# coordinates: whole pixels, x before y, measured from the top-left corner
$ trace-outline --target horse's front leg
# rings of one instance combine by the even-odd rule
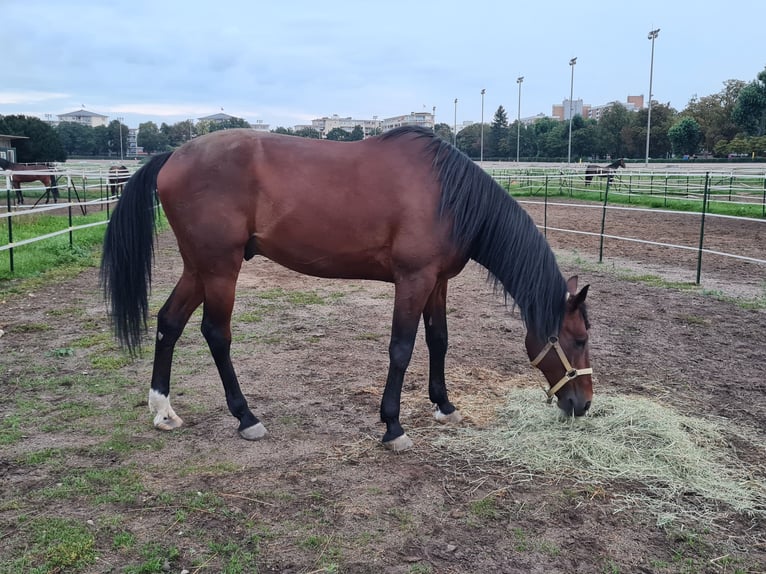
[[[394,451],[402,451],[411,448],[413,444],[411,440],[405,433],[399,421],[401,393],[405,373],[411,358],[421,313],[424,307],[425,301],[434,284],[421,277],[415,277],[396,283],[394,311],[389,349],[389,369],[380,409],[381,421],[386,424],[386,431],[382,440],[386,447]]]
[[[436,421],[444,423],[458,423],[463,419],[460,413],[449,400],[445,380],[445,359],[448,346],[448,333],[446,315],[447,280],[443,280],[437,283],[426,304],[423,314],[426,340],[429,351],[429,398],[436,407],[434,414]]]

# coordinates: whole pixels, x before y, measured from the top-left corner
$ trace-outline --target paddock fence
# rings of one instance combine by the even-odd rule
[[[95,163],[84,163],[64,169],[56,167],[50,170],[42,170],[19,172],[25,174],[55,175],[58,181],[59,197],[57,201],[46,187],[38,182],[23,184],[21,188],[25,204],[17,204],[16,190],[12,186],[13,170],[0,171],[0,180],[5,184],[5,211],[0,213],[0,256],[7,251],[8,267],[12,274],[15,270],[14,252],[19,248],[67,234],[70,247],[74,245],[76,232],[89,228],[104,225],[108,222],[111,210],[118,198],[109,194],[108,177],[108,166]],[[56,216],[50,219],[60,223],[55,230],[35,235],[35,224],[44,216]]]
[[[711,256],[744,262],[757,267],[762,274],[766,263],[766,169],[761,165],[735,171],[720,171],[693,169],[648,170],[632,167],[615,171],[612,177],[596,176],[586,185],[584,165],[570,166],[487,167],[489,174],[532,214],[541,231],[588,238],[598,244],[598,262],[608,260],[611,249],[604,248],[619,243],[636,246],[651,246],[695,255],[694,283],[702,283],[703,257]],[[0,265],[7,251],[7,264],[14,273],[14,251],[35,243],[68,233],[70,246],[74,245],[77,231],[106,224],[117,199],[108,193],[108,165],[84,164],[58,167],[55,171],[62,191],[59,203],[45,203],[45,187],[25,185],[22,190],[29,201],[23,206],[15,204],[15,193],[11,185],[12,172],[0,172],[0,181],[5,181],[6,209],[0,216]],[[667,222],[669,239],[622,234],[626,217],[639,229],[643,222],[659,214],[675,217]],[[61,228],[39,234],[30,233],[30,222],[43,213],[55,214],[61,221]],[[729,237],[724,248],[706,245],[706,226],[712,221]],[[694,228],[694,239],[676,234],[679,227]]]

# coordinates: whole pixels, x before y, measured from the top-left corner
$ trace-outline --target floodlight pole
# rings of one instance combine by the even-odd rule
[[[651,42],[650,78],[649,87],[648,107],[647,126],[645,166],[648,167],[649,163],[650,130],[651,126],[652,96],[653,70],[654,44],[660,30],[661,29],[656,29],[649,32],[648,37]]]
[[[484,103],[485,89],[481,89],[481,115],[480,138],[480,164],[483,168],[483,158],[484,140],[483,136],[484,130],[484,120],[483,122],[484,114]]]
[[[517,78],[518,90],[518,100],[517,123],[517,155],[516,160],[519,164],[520,148],[520,125],[521,127],[520,119],[521,97],[521,85],[524,79],[524,75]]]
[[[458,98],[455,98],[454,103],[454,114],[453,135],[453,145],[456,146],[456,135],[457,133],[456,124],[457,108]]]
[[[577,57],[573,57],[575,58],[570,59],[569,64],[571,68],[570,93],[569,106],[569,125],[568,148],[568,163],[571,163],[571,151],[572,131],[573,109],[573,88],[574,66],[576,65]]]
[[[123,158],[123,151],[122,130],[122,122],[124,119],[123,117],[119,117],[115,119],[117,119],[119,123],[119,131],[120,153],[120,159],[122,162]]]

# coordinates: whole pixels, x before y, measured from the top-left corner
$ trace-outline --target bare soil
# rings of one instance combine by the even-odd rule
[[[455,457],[434,446],[433,438],[448,430],[435,427],[427,396],[427,353],[421,336],[405,381],[402,422],[416,447],[400,456],[384,450],[379,441],[384,429],[377,416],[386,370],[393,286],[372,282],[322,280],[296,274],[259,257],[243,266],[234,318],[234,361],[248,401],[271,433],[267,439],[253,444],[239,439],[195,314],[177,348],[171,401],[186,425],[174,434],[153,430],[145,402],[151,370],[151,352],[115,371],[127,382],[120,393],[101,394],[97,388],[107,374],[94,365],[94,355],[112,353],[82,344],[82,337],[103,338],[109,329],[95,268],[66,283],[7,297],[0,306],[1,421],[13,416],[20,393],[26,393],[21,440],[0,447],[0,557],[23,552],[24,524],[20,517],[51,516],[92,522],[99,559],[84,572],[119,572],[142,561],[139,544],[179,549],[164,565],[170,572],[235,572],[220,544],[233,543],[255,556],[243,572],[426,572],[453,573],[766,572],[766,534],[762,520],[721,509],[720,520],[657,526],[657,517],[645,511],[619,512],[616,494],[646,489],[637,482],[591,485],[482,461],[480,456]],[[696,256],[659,247],[606,241],[604,265],[597,266],[598,238],[549,231],[548,238],[559,255],[563,272],[590,284],[591,349],[596,395],[645,396],[693,416],[717,417],[761,435],[766,432],[764,378],[766,311],[741,304],[742,299],[764,298],[764,266],[712,256],[703,257],[703,290],[628,279],[625,273],[661,275],[674,281],[694,282]],[[447,373],[453,400],[473,427],[495,424],[491,407],[502,405],[504,391],[515,385],[536,386],[540,379],[524,355],[522,322],[486,282],[486,272],[474,264],[451,283],[448,301],[450,336]],[[65,498],[41,498],[40,492],[77,471],[122,467],[140,475],[142,490],[130,501],[100,502],[86,493]],[[610,213],[607,233],[696,245],[699,222],[662,215]],[[720,219],[709,226],[709,248],[763,257],[766,249],[763,225],[725,227]],[[160,235],[152,303],[155,313],[180,275],[181,263],[170,232]],[[735,456],[754,477],[764,478],[765,447],[734,433],[726,438]],[[559,208],[549,214],[548,226],[597,231],[601,214]],[[83,419],[68,420],[61,405],[74,394],[96,410]],[[46,448],[62,449],[64,463],[35,465],[22,462]],[[130,449],[100,448],[115,427],[122,429]],[[134,549],[116,547],[111,537],[118,528],[135,535]],[[29,383],[67,375],[83,388]],[[218,503],[203,507],[192,503],[195,498],[213,497]],[[524,205],[542,223],[541,206]]]

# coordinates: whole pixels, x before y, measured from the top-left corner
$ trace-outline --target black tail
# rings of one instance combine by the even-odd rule
[[[133,354],[141,348],[141,336],[147,329],[148,300],[154,251],[154,235],[157,213],[155,206],[155,198],[157,175],[173,152],[167,152],[154,157],[130,178],[112,215],[105,234],[100,276],[105,299],[111,304],[110,314],[117,339]]]

